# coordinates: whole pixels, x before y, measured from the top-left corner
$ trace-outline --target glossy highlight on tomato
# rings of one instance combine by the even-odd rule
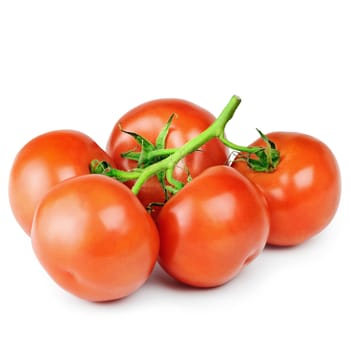
[[[323,230],[330,222],[336,213],[340,199],[341,187],[341,180],[340,173],[336,158],[329,148],[323,142],[309,135],[293,132],[275,132],[267,134],[270,140],[275,143],[280,153],[280,162],[275,170],[268,173],[256,172],[249,168],[244,161],[235,161],[232,166],[257,185],[263,193],[268,203],[270,214],[271,226],[268,241],[270,245],[289,246],[300,244]],[[263,146],[262,140],[258,139],[250,146]]]
[[[107,147],[107,151],[114,161],[117,168],[123,170],[129,170],[136,167],[136,162],[128,159],[124,159],[120,154],[132,150],[140,150],[139,146],[131,136],[122,132],[121,129],[134,132],[141,135],[154,144],[160,132],[167,122],[170,116],[175,112],[176,116],[173,120],[166,141],[166,148],[175,148],[181,146],[198,135],[212,124],[215,118],[210,112],[190,102],[179,99],[159,99],[144,103],[129,111],[118,120],[113,129],[108,141]],[[192,177],[196,177],[205,169],[211,166],[216,165],[225,164],[227,157],[227,151],[225,146],[217,139],[212,139],[201,147],[201,149],[186,156],[182,162],[175,168],[174,177],[179,180],[185,182],[189,172]],[[156,177],[151,177],[143,186],[138,195],[142,203],[146,206],[152,202],[163,202],[165,199],[164,193]],[[126,184],[131,187],[135,182],[131,181]]]
[[[208,169],[194,179],[164,205],[157,218],[157,223],[160,236],[160,246],[159,263],[172,277],[186,284],[197,287],[214,287],[226,283],[238,274],[244,266],[250,262],[262,251],[265,246],[269,230],[269,217],[265,199],[255,185],[234,169],[226,166],[216,166]]]
[[[120,299],[134,292],[143,285],[149,276],[158,257],[159,245],[159,236],[154,222],[136,197],[127,187],[113,179],[100,175],[83,175],[66,180],[53,187],[41,200],[34,216],[31,240],[34,251],[42,265],[48,273],[62,288],[83,299],[94,301],[104,301]]]
[[[11,208],[16,219],[25,232],[30,235],[32,221],[35,209],[40,199],[56,184],[66,179],[73,177],[90,173],[89,166],[92,159],[99,159],[109,161],[113,165],[113,160],[109,157],[107,153],[99,147],[93,139],[81,132],[72,130],[60,130],[49,132],[36,137],[23,146],[16,156],[11,169],[9,180],[9,197]]]

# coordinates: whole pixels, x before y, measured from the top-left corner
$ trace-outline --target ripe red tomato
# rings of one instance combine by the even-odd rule
[[[158,229],[160,236],[160,245],[159,264],[174,278],[184,283],[197,287],[211,287],[218,286],[227,282],[239,273],[242,268],[259,254],[265,246],[269,229],[269,221],[266,201],[256,186],[235,170],[226,166],[216,166],[208,169],[194,179],[168,201],[161,210],[157,218]]]
[[[280,153],[280,163],[272,173],[255,172],[249,168],[245,162],[233,162],[233,167],[242,173],[260,188],[267,200],[270,212],[271,226],[268,241],[271,245],[289,246],[301,243],[323,230],[329,223],[335,214],[339,203],[341,188],[341,182],[339,168],[335,157],[328,147],[321,141],[308,135],[291,132],[275,132],[266,135],[269,139],[275,143]],[[264,146],[264,142],[260,138],[251,145]]]
[[[102,175],[93,175],[89,174],[72,178],[62,182],[52,188],[41,200],[34,216],[31,239],[33,248],[39,260],[50,276],[63,288],[81,298],[92,301],[104,301],[122,298],[137,290],[146,280],[150,274],[158,257],[159,245],[159,235],[154,222],[137,198],[127,187],[115,180]]]
[[[160,132],[165,125],[172,114],[176,112],[176,116],[172,122],[171,127],[166,140],[166,148],[175,148],[181,146],[194,137],[199,134],[211,125],[215,119],[213,115],[204,109],[194,104],[184,100],[176,99],[158,99],[143,104],[131,110],[119,119],[114,128],[110,136],[107,146],[107,151],[114,160],[117,168],[124,170],[129,170],[136,167],[136,162],[121,157],[121,153],[133,150],[140,150],[139,146],[133,138],[129,135],[121,132],[120,127],[124,130],[134,132],[141,135],[154,144]],[[225,164],[227,157],[227,152],[225,146],[218,139],[213,139],[201,147],[201,150],[193,153],[185,157],[183,162],[175,169],[174,177],[182,182],[186,181],[188,174],[186,166],[192,177],[199,175],[205,169],[214,165]],[[163,202],[165,198],[162,190],[156,177],[152,177],[143,186],[138,196],[142,203],[146,206],[152,202]],[[127,185],[131,187],[134,182],[128,182]]]
[[[54,185],[68,178],[89,173],[89,165],[91,160],[98,159],[113,162],[107,154],[88,136],[78,131],[66,130],[59,130],[46,133],[38,136],[29,142],[18,152],[11,169],[9,182],[9,198],[11,207],[14,215],[20,225],[29,236],[34,212],[39,201],[46,192]]]

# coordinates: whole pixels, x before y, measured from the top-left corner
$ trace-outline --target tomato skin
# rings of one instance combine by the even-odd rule
[[[241,269],[261,252],[266,244],[269,228],[269,218],[265,199],[255,185],[232,168],[225,166],[216,166],[208,169],[194,179],[164,205],[157,218],[157,223],[160,236],[160,245],[159,264],[174,278],[189,285],[197,287],[214,287],[226,283],[239,273]]]
[[[172,114],[176,113],[177,117],[173,119],[169,133],[166,142],[166,148],[175,148],[181,146],[194,137],[199,134],[211,125],[215,119],[213,115],[204,109],[190,102],[179,99],[159,99],[144,103],[131,110],[121,117],[116,124],[113,129],[107,144],[107,151],[116,163],[117,168],[124,170],[129,170],[136,167],[136,162],[121,157],[121,153],[133,150],[139,150],[140,148],[132,137],[122,132],[120,126],[123,130],[135,132],[143,136],[154,144],[158,135]],[[185,157],[184,161],[192,177],[199,175],[205,169],[214,165],[225,164],[227,157],[227,151],[225,146],[217,139],[213,139],[201,147],[201,151],[195,152]],[[152,177],[143,186],[138,196],[142,203],[146,206],[151,202],[164,202],[164,193],[156,177]],[[188,174],[181,162],[175,170],[175,178],[181,181],[186,182]],[[134,182],[128,182],[127,185],[131,187]]]
[[[154,222],[137,198],[127,187],[115,180],[102,175],[85,175],[69,179],[53,187],[43,198],[38,205],[34,218],[31,239],[33,248],[40,262],[52,278],[63,288],[81,298],[92,301],[105,301],[118,299],[126,296],[136,291],[146,280],[150,274],[158,257],[159,245],[159,236]]]
[[[334,217],[339,203],[341,190],[341,180],[340,173],[336,158],[328,147],[321,141],[311,136],[294,132],[274,132],[267,135],[276,145],[280,152],[281,160],[276,170],[270,173],[261,173],[255,172],[248,167],[245,162],[234,162],[232,166],[252,181],[260,188],[267,200],[269,206],[271,221],[271,226],[268,243],[272,245],[283,246],[290,246],[300,244],[323,230]],[[265,145],[260,139],[251,144],[261,146]]]
[[[39,201],[45,193],[56,184],[68,178],[89,173],[89,162],[94,159],[105,160],[113,163],[109,156],[88,136],[80,132],[72,130],[60,130],[58,131],[53,131],[37,136],[22,147],[15,159],[11,169],[9,181],[9,197],[11,208],[16,219],[25,232],[30,235],[32,221],[35,209]]]

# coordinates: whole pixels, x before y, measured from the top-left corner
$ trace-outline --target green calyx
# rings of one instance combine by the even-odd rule
[[[227,140],[222,140],[222,142],[226,144],[230,148],[240,152],[237,157],[234,161],[242,161],[246,162],[249,167],[256,172],[270,172],[274,171],[277,167],[279,163],[280,159],[280,154],[274,143],[264,134],[258,129],[257,130],[262,140],[265,142],[266,146],[262,147],[255,146],[245,147],[239,146],[231,143]]]
[[[280,159],[280,152],[276,149],[276,145],[264,134],[258,129],[256,129],[266,144],[266,148],[262,148],[255,153],[249,154],[247,161],[248,166],[255,171],[260,172],[270,172],[274,171],[279,163]]]
[[[122,157],[128,159],[133,160],[137,162],[137,169],[144,169],[167,158],[178,149],[166,149],[166,141],[173,119],[177,116],[174,112],[169,118],[166,124],[160,132],[154,144],[153,144],[143,136],[136,133],[121,129],[121,131],[129,135],[134,138],[141,148],[140,152],[130,151],[121,154]],[[174,194],[178,191],[183,188],[184,184],[174,178],[172,172],[168,174],[168,169],[162,169],[155,174],[163,190],[166,202],[169,199],[170,195]],[[152,203],[152,205],[161,205],[158,203]]]
[[[136,142],[140,145],[142,151],[136,152],[131,150],[123,153],[120,155],[124,158],[136,161],[137,163],[137,168],[146,168],[152,164],[160,161],[176,151],[176,149],[166,149],[165,146],[166,140],[172,121],[176,115],[172,114],[169,118],[166,124],[161,131],[158,136],[154,145],[148,140],[144,137],[134,132],[121,129],[122,132],[127,134],[134,138]]]
[[[143,184],[152,176],[157,176],[158,180],[162,187],[165,194],[165,200],[183,188],[185,184],[174,178],[174,170],[178,163],[187,155],[197,150],[211,139],[217,138],[225,145],[240,154],[237,160],[244,160],[254,171],[265,172],[272,172],[277,166],[280,158],[279,153],[274,143],[270,140],[258,129],[261,138],[265,141],[266,147],[246,147],[237,145],[227,140],[224,134],[224,130],[227,123],[233,116],[241,101],[238,96],[233,96],[217,119],[205,130],[179,148],[169,149],[166,148],[166,141],[172,122],[176,115],[172,114],[164,127],[159,134],[154,145],[142,136],[130,131],[121,130],[125,133],[133,137],[140,146],[140,151],[131,150],[122,154],[122,157],[135,161],[137,165],[133,170],[125,171],[111,168],[109,164],[104,161],[93,160],[90,165],[90,173],[102,174],[113,177],[122,182],[132,180],[136,180],[132,188],[133,193],[138,194]],[[191,180],[190,172],[187,168],[188,177],[187,181]]]

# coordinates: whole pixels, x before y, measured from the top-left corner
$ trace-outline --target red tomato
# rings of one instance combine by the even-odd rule
[[[336,159],[328,147],[318,139],[304,134],[289,132],[275,132],[266,135],[269,139],[275,143],[280,153],[280,162],[276,170],[270,173],[255,172],[249,168],[245,162],[238,161],[233,163],[233,167],[242,173],[259,187],[266,197],[270,211],[271,225],[268,243],[275,245],[286,246],[295,245],[303,242],[321,231],[329,224],[336,212],[340,198],[341,186],[340,174]],[[256,140],[252,145],[264,146],[263,140]]]
[[[89,162],[94,159],[104,160],[112,162],[109,156],[88,136],[77,131],[67,130],[60,131],[54,131],[43,134],[35,138],[29,142],[20,150],[15,159],[10,173],[9,188],[9,194],[10,204],[14,215],[20,225],[29,236],[31,227],[34,211],[38,202],[46,192],[56,184],[68,178],[89,173]]]
[[[131,110],[119,119],[114,128],[110,136],[107,146],[107,151],[115,161],[117,168],[124,170],[129,170],[136,167],[136,162],[121,157],[121,153],[133,150],[140,150],[139,146],[131,136],[121,132],[120,127],[124,130],[134,132],[141,135],[154,144],[158,135],[167,122],[170,116],[175,112],[177,116],[173,119],[166,143],[166,148],[175,148],[181,146],[194,137],[199,134],[211,125],[215,119],[212,114],[200,107],[190,102],[178,99],[160,99],[145,103]],[[204,169],[214,165],[225,164],[227,157],[226,147],[218,139],[213,139],[201,147],[201,150],[186,156],[176,169],[174,174],[176,179],[185,182],[187,178],[188,174],[184,165],[185,163],[192,177],[194,177],[201,173]],[[165,198],[162,190],[156,177],[152,177],[143,186],[138,196],[145,206],[152,202],[163,202]],[[126,184],[131,187],[134,182],[130,182]]]
[[[92,301],[104,301],[122,298],[137,290],[146,280],[150,274],[158,257],[159,245],[159,236],[154,222],[137,198],[127,187],[115,180],[102,175],[84,175],[69,179],[55,186],[43,197],[38,206],[34,217],[31,237],[33,248],[40,262],[52,278],[63,288],[81,298]]]
[[[168,201],[161,210],[157,218],[158,229],[160,236],[160,247],[159,264],[174,278],[184,283],[197,287],[211,287],[218,286],[227,282],[239,273],[242,268],[259,254],[265,246],[269,229],[269,221],[266,201],[256,186],[235,170],[226,166],[215,166],[206,170],[188,184]]]

